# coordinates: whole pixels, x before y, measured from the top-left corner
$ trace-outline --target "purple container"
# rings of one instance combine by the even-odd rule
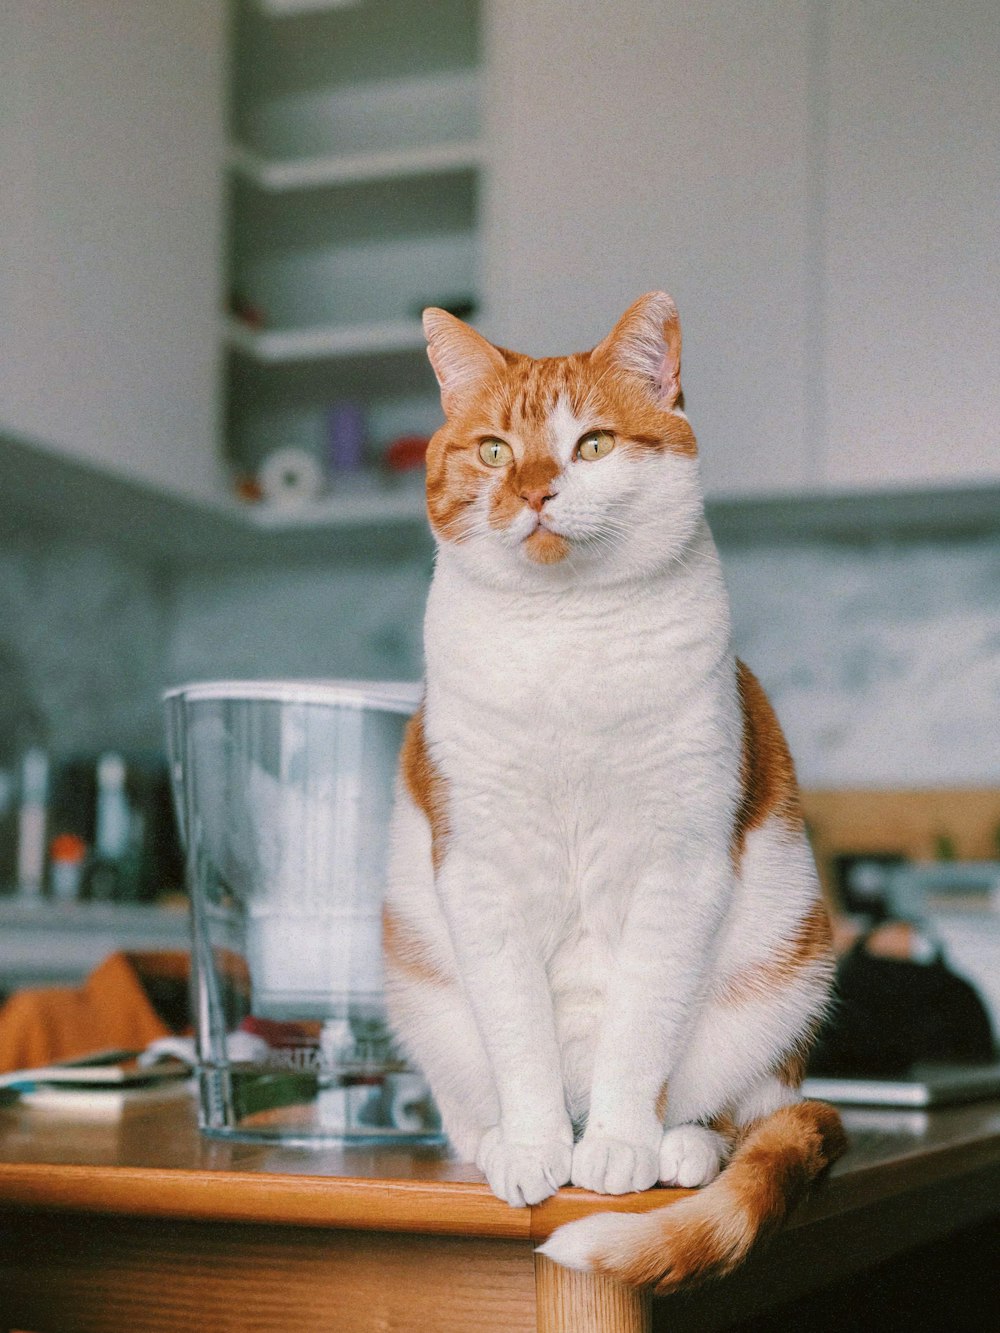
[[[362,466],[365,437],[365,420],[363,408],[359,403],[349,400],[342,400],[331,405],[326,414],[327,463],[331,473],[357,470]]]

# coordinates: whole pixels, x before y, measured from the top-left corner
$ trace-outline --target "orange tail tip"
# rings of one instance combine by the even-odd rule
[[[679,1202],[644,1214],[600,1213],[560,1227],[538,1251],[561,1265],[582,1271],[599,1272],[633,1286],[652,1286],[659,1295],[733,1271],[760,1239],[779,1227],[813,1180],[845,1151],[846,1140],[838,1113],[825,1103],[806,1101],[779,1110],[758,1123],[749,1133],[725,1170],[710,1186]]]

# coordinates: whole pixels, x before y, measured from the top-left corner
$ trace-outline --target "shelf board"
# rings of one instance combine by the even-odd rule
[[[131,557],[174,568],[260,562],[329,560],[366,561],[430,554],[430,539],[423,497],[417,485],[373,485],[295,511],[244,504],[227,495],[199,500],[167,492],[40,446],[0,434],[0,467],[5,483],[0,489],[0,542],[30,537],[100,543]]]
[[[226,323],[226,340],[230,346],[263,363],[273,364],[405,351],[423,351],[426,341],[420,321],[416,319],[396,320],[349,325],[333,325],[302,329],[255,331],[234,318]]]
[[[228,148],[227,161],[231,169],[268,192],[279,193],[324,186],[343,185],[475,169],[481,165],[481,145],[474,140],[352,154],[331,154],[283,160],[271,160],[237,143]]]
[[[0,923],[5,929],[46,930],[65,930],[99,932],[116,929],[124,933],[139,933],[145,935],[158,931],[179,938],[186,935],[188,927],[187,904],[179,901],[168,905],[154,903],[70,901],[65,902],[44,898],[25,898],[13,893],[6,893],[0,897]]]
[[[404,483],[398,489],[378,488],[351,491],[294,507],[262,504],[243,506],[242,517],[258,530],[269,532],[301,532],[311,529],[331,529],[355,526],[379,526],[389,524],[424,522],[426,515],[426,503],[423,485],[408,485]]]
[[[255,0],[255,6],[260,13],[273,18],[298,16],[340,9],[356,8],[363,0]]]

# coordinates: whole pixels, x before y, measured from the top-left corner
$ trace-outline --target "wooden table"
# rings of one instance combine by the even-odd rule
[[[411,1154],[229,1144],[200,1137],[189,1105],[176,1102],[110,1123],[82,1123],[37,1110],[0,1110],[0,1326],[46,1333],[189,1333],[194,1330],[231,1333],[492,1333],[499,1330],[638,1333],[655,1326],[706,1333],[1000,1211],[1000,1102],[934,1112],[853,1111],[847,1117],[853,1148],[770,1247],[731,1278],[704,1290],[655,1302],[600,1279],[566,1272],[534,1255],[534,1246],[561,1222],[607,1207],[635,1210],[668,1205],[686,1191],[657,1191],[613,1200],[568,1188],[538,1207],[514,1211],[492,1196],[475,1170],[432,1150]]]

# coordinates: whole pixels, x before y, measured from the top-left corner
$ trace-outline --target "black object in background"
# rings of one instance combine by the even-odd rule
[[[892,871],[905,862],[903,855],[892,853],[853,853],[834,856],[832,863],[835,889],[841,909],[849,915],[863,917],[873,924],[878,924],[890,917],[892,896],[890,889]]]
[[[114,900],[152,901],[166,893],[182,889],[184,880],[183,858],[175,823],[166,761],[154,756],[126,756],[125,794],[130,808],[141,816],[137,822],[137,846],[132,850],[136,864],[135,873],[122,882],[123,893],[118,891],[116,877],[108,876],[109,891],[94,892],[94,871],[101,869],[91,864],[85,870],[83,897],[103,897]],[[49,834],[73,833],[82,838],[92,853],[95,844],[97,788],[96,777],[97,757],[70,759],[56,766],[50,799]]]
[[[809,1074],[851,1077],[902,1076],[915,1061],[986,1062],[995,1057],[995,1045],[989,1015],[972,985],[949,968],[941,955],[926,963],[875,956],[867,952],[863,936],[838,963],[834,1009],[821,1031],[809,1059]]]

